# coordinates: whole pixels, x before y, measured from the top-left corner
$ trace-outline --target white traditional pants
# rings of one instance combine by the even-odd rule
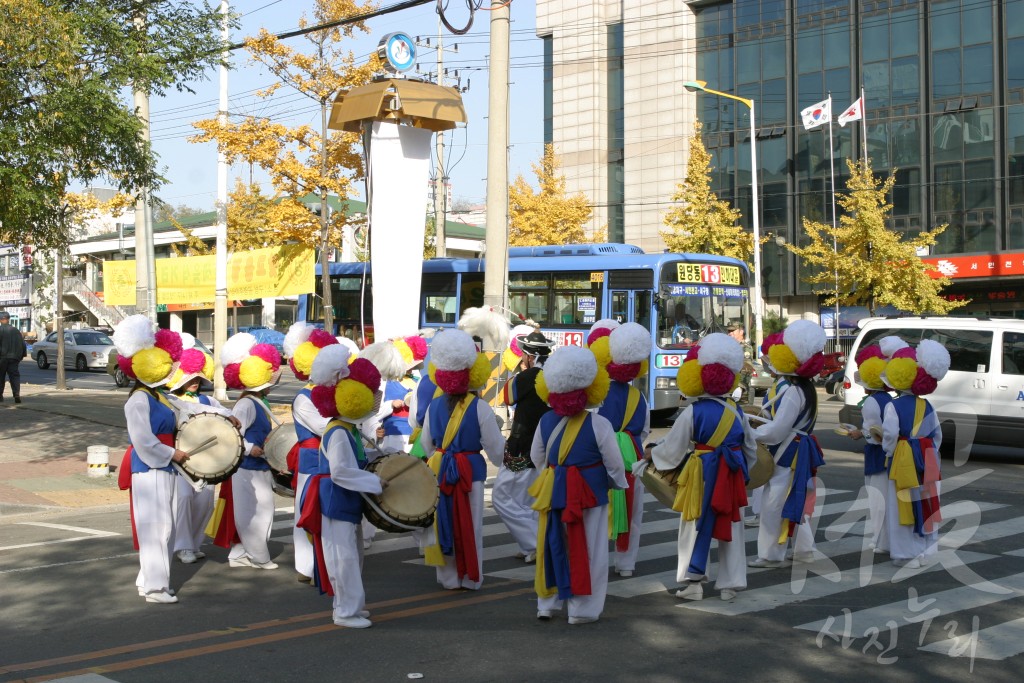
[[[198,492],[188,482],[185,476],[178,475],[175,479],[175,490],[174,552],[185,550],[199,550],[205,538],[205,530],[214,509],[214,487],[210,484]]]
[[[615,551],[613,559],[614,567],[617,571],[634,571],[638,554],[642,529],[643,509],[643,501],[646,491],[640,478],[636,477],[634,481],[635,489],[631,514],[628,545],[625,552]]]
[[[355,616],[365,608],[365,595],[361,575],[363,557],[361,531],[360,525],[349,522],[322,516],[322,537],[324,556],[328,575],[334,591],[333,604],[333,620]]]
[[[578,617],[596,619],[601,615],[606,598],[608,581],[608,506],[605,505],[584,510],[584,525],[587,543],[591,586],[591,594],[586,596],[573,596],[568,599],[568,617]],[[537,610],[561,610],[563,602],[556,595],[546,598],[538,597]],[[537,561],[541,562],[544,558],[539,555]]]
[[[161,470],[151,469],[147,473],[133,473],[131,491],[134,519],[139,545],[140,570],[136,583],[137,587],[149,592],[169,589],[170,562],[174,519],[173,515],[176,474]]]
[[[270,561],[268,545],[272,527],[274,511],[274,496],[272,488],[272,473],[268,470],[257,470],[239,469],[232,477],[232,496],[236,529],[242,543],[234,545],[229,554],[229,559],[239,559],[246,556],[254,562],[262,564]]]
[[[306,482],[311,475],[299,472],[297,476],[295,498],[293,537],[294,559],[296,571],[306,577],[312,577],[314,565],[314,549],[306,531],[297,526],[301,511],[301,498]]]
[[[528,489],[538,476],[538,471],[532,467],[514,473],[502,465],[498,472],[492,490],[491,503],[495,511],[509,530],[522,553],[527,554],[536,551],[538,513],[531,507],[534,498],[528,494]]]
[[[791,469],[776,465],[773,475],[763,488],[760,525],[758,531],[758,557],[770,561],[784,561],[788,543],[786,539],[779,543],[780,532],[783,524],[782,511],[789,492]],[[797,526],[794,541],[794,552],[798,555],[811,553],[815,550],[813,532],[810,526],[810,518],[805,515],[803,522]]]
[[[445,565],[436,568],[437,581],[443,588],[448,589],[466,588],[472,590],[477,590],[481,587],[483,579],[483,552],[482,529],[484,486],[484,481],[474,481],[469,495],[480,580],[476,581],[470,580],[468,576],[459,580],[456,561],[454,556],[444,556]]]
[[[865,476],[865,492],[868,503],[868,516],[866,528],[870,547],[883,551],[889,551],[889,536],[886,524],[886,490],[888,486],[888,473],[884,471],[879,473]]]
[[[719,590],[725,589],[742,590],[747,587],[746,572],[746,558],[743,521],[731,523],[732,542],[717,541],[718,553],[718,564],[715,588]],[[688,571],[697,537],[696,521],[684,521],[680,514],[680,526],[678,538],[678,551],[677,582],[681,584],[687,581],[698,581],[704,576]],[[710,556],[705,569],[710,570]]]
[[[885,522],[888,533],[889,549],[891,559],[897,561],[908,561],[915,558],[924,561],[937,552],[938,535],[936,531],[922,537],[914,533],[913,526],[900,524],[897,492],[894,481],[886,479],[886,517]]]

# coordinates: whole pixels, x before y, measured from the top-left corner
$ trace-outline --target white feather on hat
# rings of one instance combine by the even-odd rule
[[[358,346],[353,340],[343,336],[336,337],[339,344],[346,347],[349,351],[351,356],[358,356],[360,351]]]
[[[917,363],[928,375],[938,381],[944,378],[950,367],[951,360],[947,349],[942,345],[934,340],[924,339],[918,345],[916,349]]]
[[[310,382],[316,385],[333,386],[349,375],[349,350],[344,346],[339,344],[326,346],[318,353],[313,362],[310,374]]]
[[[152,348],[155,344],[155,327],[148,317],[141,314],[137,314],[125,318],[114,331],[113,340],[119,356],[130,358],[140,351],[145,349]]]
[[[800,363],[804,363],[816,353],[822,352],[825,346],[826,336],[824,329],[816,323],[806,320],[798,320],[789,324],[783,334],[783,343],[789,348]]]
[[[909,346],[906,341],[895,335],[890,335],[879,340],[878,344],[882,353],[886,358],[890,358],[898,351]]]
[[[180,333],[181,340],[182,344],[182,350],[186,350],[190,349],[195,348],[195,343],[196,341],[194,336],[188,333]]]
[[[726,334],[720,333],[711,333],[700,339],[698,353],[698,363],[702,366],[717,363],[725,366],[735,374],[742,370],[744,362],[744,356],[742,347],[738,341]]]
[[[292,358],[298,346],[307,341],[315,328],[311,325],[308,325],[304,322],[300,321],[291,325],[282,344],[284,352],[285,358]]]
[[[597,330],[602,329],[614,330],[620,327],[620,323],[613,319],[601,319],[594,323],[589,330],[587,334],[588,339],[591,334]]]
[[[450,371],[468,370],[473,366],[478,353],[472,337],[464,331],[456,329],[446,329],[436,334],[430,345],[430,357],[432,362],[437,370]]]
[[[555,350],[544,364],[543,373],[545,383],[550,392],[559,394],[586,388],[591,385],[596,377],[598,368],[596,358],[592,352],[581,347],[571,346],[564,346]]]
[[[628,322],[612,330],[609,339],[609,348],[613,363],[621,365],[639,363],[649,358],[651,353],[652,341],[650,332],[640,324],[633,322]]]
[[[362,350],[360,357],[370,361],[379,371],[384,380],[399,380],[405,375],[405,362],[399,350],[390,341],[381,341],[368,345]]]
[[[467,308],[457,323],[458,328],[471,336],[481,337],[485,349],[496,351],[503,350],[508,344],[511,325],[505,315],[489,307]]]
[[[241,332],[234,335],[227,340],[220,354],[222,366],[225,366],[242,362],[249,354],[250,350],[257,342],[253,335],[245,332]]]

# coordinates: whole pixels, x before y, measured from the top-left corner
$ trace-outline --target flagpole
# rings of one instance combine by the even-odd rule
[[[860,110],[862,126],[863,148],[863,152],[866,171],[868,168],[868,144],[866,118],[866,102],[864,92],[864,87],[861,88],[860,103]]]
[[[832,107],[832,102],[831,93],[828,94],[828,119],[829,141],[830,165],[832,209],[833,245],[836,256],[838,259],[838,247],[836,233],[837,227],[836,210],[835,187],[834,164],[833,128],[831,115]],[[839,338],[840,334],[839,317],[840,313],[839,296],[838,269],[834,268],[835,284],[835,346],[834,351],[839,351]]]

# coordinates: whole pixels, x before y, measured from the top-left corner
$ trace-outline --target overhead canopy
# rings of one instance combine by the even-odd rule
[[[386,79],[355,88],[338,96],[332,106],[329,128],[355,132],[359,132],[363,121],[383,120],[400,121],[414,127],[440,131],[452,129],[456,124],[467,120],[461,96],[457,90],[431,83],[401,79]]]

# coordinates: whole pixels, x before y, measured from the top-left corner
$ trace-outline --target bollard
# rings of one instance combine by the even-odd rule
[[[87,453],[87,459],[88,475],[92,477],[108,476],[109,472],[109,451],[107,446],[103,445],[88,446]]]

